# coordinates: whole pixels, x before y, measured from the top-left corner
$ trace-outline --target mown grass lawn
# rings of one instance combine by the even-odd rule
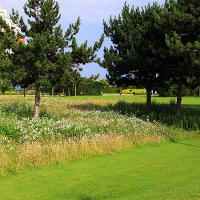
[[[130,95],[123,95],[121,96],[117,94],[113,95],[110,94],[103,96],[88,96],[64,97],[65,99],[70,100],[88,101],[88,102],[97,100],[104,101],[111,101],[115,102],[120,101],[125,101],[132,102],[145,103],[146,101],[146,96],[144,95],[134,95],[136,96]],[[182,106],[186,108],[191,108],[200,110],[200,97],[191,97],[187,96],[189,97],[183,97],[182,100]],[[176,97],[163,97],[155,96],[156,95],[152,96],[152,102],[168,104],[173,101],[176,102]]]
[[[84,160],[74,161],[66,164],[29,171],[17,176],[12,176],[0,179],[0,200],[63,200],[99,200],[101,199],[130,200],[195,200],[200,199],[200,138],[188,139],[156,145],[148,145],[136,147],[131,150],[109,155],[100,156]]]

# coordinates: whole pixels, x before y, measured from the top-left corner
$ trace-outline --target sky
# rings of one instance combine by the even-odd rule
[[[61,18],[59,22],[62,26],[63,30],[67,29],[69,24],[75,22],[80,15],[81,21],[80,32],[78,33],[77,38],[79,45],[83,43],[84,41],[88,40],[88,45],[93,45],[95,41],[98,41],[100,37],[103,32],[103,18],[106,22],[112,16],[117,16],[121,13],[125,0],[57,0],[60,6]],[[91,75],[95,75],[100,74],[99,79],[106,78],[107,71],[95,63],[89,63],[91,64],[82,65],[83,70],[80,74],[84,77],[90,77]],[[0,0],[0,5],[8,11],[8,14],[10,14],[12,9],[18,10],[20,15],[24,17],[23,7],[26,0]],[[143,7],[149,3],[152,4],[155,0],[126,0],[127,4],[131,6],[138,7]],[[105,38],[104,42],[101,49],[98,53],[98,57],[103,58],[103,49],[105,46],[108,47],[111,45],[109,38]],[[160,4],[164,4],[165,0],[157,0],[156,2]]]

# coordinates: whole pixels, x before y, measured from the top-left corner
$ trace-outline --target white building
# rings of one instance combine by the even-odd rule
[[[16,32],[15,33],[19,32],[19,27],[15,24],[14,24],[10,18],[11,17],[7,14],[7,10],[2,8],[1,4],[0,6],[0,15],[7,23],[11,28],[14,28],[12,29]]]

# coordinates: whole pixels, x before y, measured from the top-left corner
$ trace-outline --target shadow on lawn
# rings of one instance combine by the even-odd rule
[[[183,108],[193,110],[193,112],[197,111],[195,112],[200,112],[200,104],[198,105],[189,104],[185,104],[184,103]]]
[[[178,144],[185,145],[186,146],[199,147],[200,149],[200,145],[196,145],[184,143],[180,142],[175,142]]]
[[[176,113],[176,106],[174,103],[168,104],[162,104],[154,103],[153,101],[151,108],[151,112],[149,113],[146,112],[146,105],[143,103],[134,103],[136,102],[131,103],[123,101],[119,101],[119,102],[113,105],[111,104],[106,105],[108,106],[103,106],[90,103],[86,104],[78,105],[70,105],[74,108],[82,110],[96,110],[107,111],[111,110],[122,114],[129,115],[133,115],[137,117],[146,121],[148,120],[152,122],[156,121],[157,122],[164,124],[168,126],[174,126],[180,128],[182,128],[188,130],[199,130],[200,128],[200,110],[197,110],[193,108],[184,108],[183,107],[181,116],[177,116]]]
[[[178,141],[173,138],[170,138],[170,141],[174,143],[187,146],[196,147],[200,148],[200,145],[190,144]]]

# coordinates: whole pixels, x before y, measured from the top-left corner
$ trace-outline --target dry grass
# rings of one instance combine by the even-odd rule
[[[142,144],[153,143],[159,143],[165,140],[161,137],[146,136],[138,135],[133,136],[133,135],[128,136],[120,135],[97,135],[89,138],[85,136],[79,139],[77,138],[73,138],[65,140],[58,140],[56,143],[50,142],[46,144],[43,144],[39,142],[35,142],[31,144],[20,144],[12,145],[12,148],[5,148],[4,146],[0,146],[0,176],[6,176],[17,173],[27,168],[35,168],[66,162],[77,159],[82,159],[90,157],[96,155],[105,154],[123,150],[128,149],[136,145]]]

